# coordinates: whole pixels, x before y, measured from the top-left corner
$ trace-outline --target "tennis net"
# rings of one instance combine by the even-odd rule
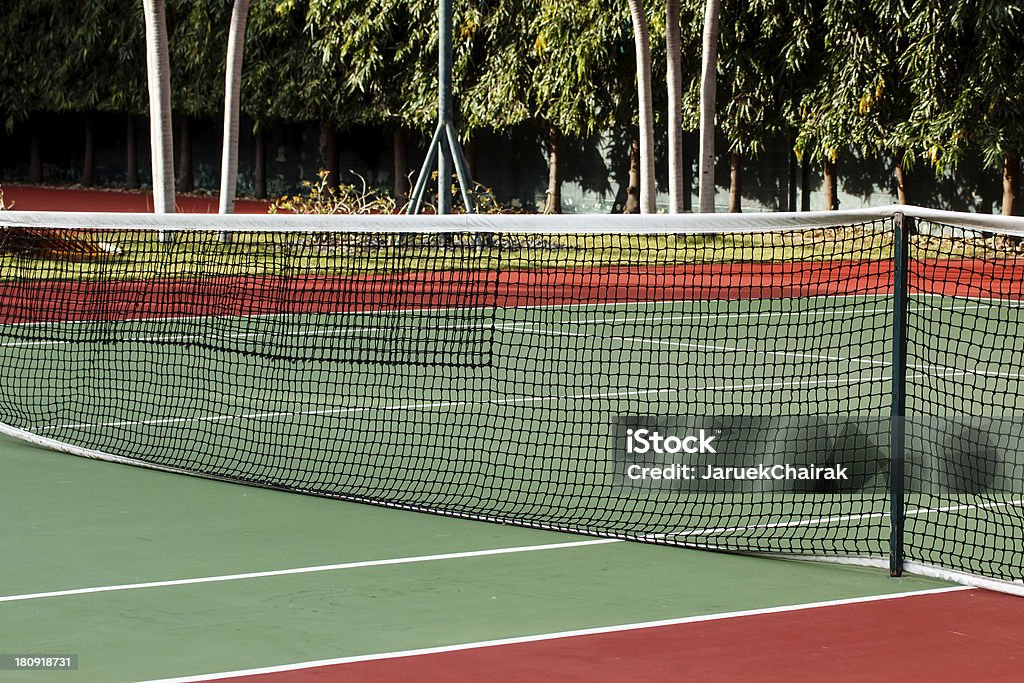
[[[1019,317],[1024,293],[1024,259],[1018,252],[1019,221],[908,209],[736,216],[495,216],[385,217],[136,215],[0,212],[0,357],[3,369],[0,417],[5,432],[81,455],[324,496],[492,521],[667,544],[748,552],[769,552],[892,566],[1018,590],[1024,587],[1024,471]]]

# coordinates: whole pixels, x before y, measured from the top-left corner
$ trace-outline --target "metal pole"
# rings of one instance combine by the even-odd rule
[[[453,58],[452,37],[452,0],[439,0],[438,14],[439,18],[439,61],[438,80],[439,86],[438,113],[439,125],[445,125],[452,120],[453,111],[452,96],[452,62]],[[438,192],[437,213],[446,214],[451,213],[451,171],[448,165],[448,158],[443,140],[438,155]]]
[[[892,382],[890,444],[890,576],[897,577],[902,576],[904,556],[904,527],[905,513],[904,492],[905,481],[904,476],[906,437],[906,396],[908,261],[909,235],[913,231],[914,219],[899,213],[894,216],[894,266],[892,312]]]
[[[471,181],[468,167],[458,140],[457,133],[453,123],[450,121],[445,124],[446,128],[447,137],[461,192],[461,194],[467,213],[473,213],[475,209],[473,200],[471,194]]]
[[[406,212],[409,214],[417,214],[420,212],[425,194],[429,172],[433,162],[434,155],[440,151],[439,142],[444,132],[442,126],[439,125],[435,132],[430,144],[419,175],[417,178]]]
[[[458,141],[453,122],[454,115],[452,66],[453,62],[452,25],[452,0],[438,0],[439,42],[438,87],[438,126],[428,149],[424,164],[416,183],[407,211],[411,214],[419,213],[426,190],[428,172],[436,154],[438,174],[438,194],[437,213],[450,214],[452,205],[452,166],[457,174],[466,213],[472,213],[475,209],[470,192],[472,183],[461,147]]]

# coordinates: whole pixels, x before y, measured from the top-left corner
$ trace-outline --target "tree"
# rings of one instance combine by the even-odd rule
[[[703,213],[714,213],[715,124],[717,76],[719,20],[721,9],[720,0],[706,0],[703,34],[702,65],[701,76],[700,153],[699,210]]]
[[[510,7],[508,11],[525,24],[521,31],[510,16],[495,16],[489,23],[487,59],[481,64],[482,74],[468,97],[468,113],[473,117],[480,113],[480,122],[498,130],[510,116],[520,123],[536,121],[544,133],[548,154],[548,183],[544,212],[560,213],[565,144],[592,137],[614,126],[616,110],[620,103],[620,62],[623,47],[631,42],[626,6],[611,8],[600,0],[583,0],[571,4],[555,0],[523,0],[521,7]],[[502,43],[501,49],[490,49]]]
[[[40,0],[36,2],[11,3],[0,16],[0,111],[9,134],[17,126],[27,122],[30,153],[29,176],[32,182],[42,181],[41,131],[33,116],[43,112],[83,114],[84,151],[80,180],[88,186],[93,180],[93,137],[92,114],[100,103],[109,68],[106,35],[111,26],[110,0],[98,0],[94,3],[64,3],[57,0]]]
[[[104,29],[97,34],[92,53],[101,55],[100,61],[93,69],[89,77],[97,82],[100,90],[97,108],[101,111],[119,114],[124,117],[125,145],[125,181],[128,188],[137,189],[140,185],[137,148],[137,118],[145,114],[147,106],[146,82],[145,73],[139,66],[145,51],[145,31],[141,4],[133,0],[104,0],[88,4],[102,5],[101,13],[105,20]]]
[[[249,0],[235,0],[229,29],[225,72],[224,115],[221,179],[219,206],[219,213],[233,213],[238,173],[238,145],[241,78],[247,18],[249,9]]]
[[[29,159],[28,182],[42,182],[42,166],[39,131],[30,119],[34,109],[44,100],[44,94],[52,89],[53,72],[45,59],[47,49],[52,49],[50,42],[56,42],[52,32],[48,30],[45,18],[52,10],[46,2],[30,3],[20,2],[4,9],[0,16],[0,114],[6,134],[10,135],[23,125],[27,128]]]
[[[762,155],[770,141],[793,137],[790,123],[810,59],[810,39],[804,35],[811,10],[810,3],[793,0],[752,0],[746,3],[728,3],[721,9],[719,42],[720,46],[716,84],[716,118],[719,129],[727,141],[730,160],[729,211],[741,211],[744,162]]]
[[[194,2],[190,0],[167,0],[167,23],[169,30],[169,57],[171,65],[172,106],[179,122],[178,188],[187,193],[194,189],[193,147],[194,127],[195,122],[217,118],[224,100],[222,88],[225,64],[224,60],[231,6],[231,2]]]
[[[312,45],[312,53],[331,79],[335,117],[345,117],[352,123],[379,125],[392,133],[395,149],[395,178],[407,178],[408,155],[404,153],[408,133],[430,133],[437,123],[437,0],[310,0],[306,26]],[[480,28],[481,10],[461,4],[455,6],[454,22],[457,39],[454,44],[454,93],[458,99],[465,90],[467,68],[473,57],[472,37]]]
[[[256,139],[256,155],[254,174],[254,185],[257,196],[267,191],[266,144],[268,131],[281,121],[310,121],[317,115],[307,107],[324,73],[319,58],[314,54],[305,31],[306,13],[291,5],[271,0],[257,0],[251,4],[247,19],[246,67],[240,74],[241,85],[240,108],[253,119],[253,129]]]
[[[900,201],[907,201],[903,180],[906,167],[913,163],[917,146],[912,137],[905,134],[904,122],[910,117],[914,106],[910,80],[900,62],[908,47],[904,4],[891,0],[873,0],[867,3],[851,0],[828,0],[821,13],[824,47],[823,67],[816,85],[804,96],[803,107],[807,113],[797,140],[798,149],[821,161],[825,174],[826,209],[838,209],[836,166],[841,150],[852,148],[859,149],[864,156],[886,158],[894,164]]]
[[[175,213],[175,202],[173,163],[173,143],[171,127],[170,90],[170,76],[166,22],[165,0],[143,0],[146,33],[147,55],[147,70],[149,89],[151,146],[155,213]],[[161,239],[168,239],[168,233],[161,233]]]
[[[638,162],[640,185],[639,207],[641,213],[656,213],[656,192],[654,168],[654,136],[650,40],[645,12],[642,0],[628,0],[634,35],[636,54],[636,74],[638,98],[639,128],[639,139]]]
[[[347,77],[348,62],[340,58],[334,42],[355,30],[358,23],[356,11],[368,11],[366,4],[358,6],[348,0],[256,0],[250,7],[246,45],[246,67],[242,75],[242,108],[254,119],[257,147],[256,186],[265,185],[264,168],[259,162],[265,159],[264,132],[277,122],[319,122],[321,130],[321,169],[329,170],[328,185],[336,188],[339,181],[337,131],[353,124],[365,123],[368,119],[365,103],[350,93]],[[392,83],[396,80],[392,72],[387,80]]]
[[[76,3],[67,9],[68,19],[75,28],[64,40],[79,57],[64,60],[65,66],[74,69],[64,79],[64,92],[77,93],[75,103],[66,109],[84,117],[87,134],[82,183],[87,184],[93,165],[90,134],[93,113],[100,112],[117,114],[123,116],[125,139],[125,180],[129,187],[136,188],[140,185],[137,154],[137,117],[147,112],[145,71],[139,67],[145,51],[145,27],[142,4],[134,0],[95,0],[87,3]]]
[[[904,136],[918,144],[923,155],[939,170],[955,168],[969,151],[977,150],[989,167],[1001,173],[1003,189],[1001,211],[1004,215],[1024,215],[1024,197],[1021,189],[1020,160],[1024,150],[1024,93],[1020,86],[1020,60],[1024,50],[1024,14],[1019,3],[1012,0],[967,0],[957,3],[917,4],[907,23],[910,46],[901,59],[916,98],[916,105],[902,132]]]

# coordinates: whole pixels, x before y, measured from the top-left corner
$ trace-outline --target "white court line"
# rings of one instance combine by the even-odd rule
[[[327,336],[334,332],[341,332],[339,337],[351,332],[362,332],[371,333],[394,330],[395,326],[387,327],[371,327],[341,328],[303,328],[290,332],[254,332],[250,333],[157,335],[145,337],[127,337],[115,339],[117,343],[142,343],[168,341],[190,341],[203,342],[211,339],[278,338],[286,337]],[[632,318],[586,318],[562,321],[551,321],[551,324],[611,324],[636,321],[655,323],[686,320],[696,320],[728,318],[779,317],[814,315],[847,315],[849,311],[832,310],[804,312],[796,311],[780,311],[756,313],[719,313],[713,312],[663,316],[655,315]],[[505,328],[511,325],[524,324],[539,324],[534,322],[509,320],[504,322],[492,321],[469,324],[431,324],[432,329],[472,329]],[[95,343],[95,340],[86,338],[77,340],[57,340],[19,341],[0,343],[0,347],[58,346]],[[463,311],[468,309],[404,309],[393,312],[414,313],[430,310],[444,311],[453,310]],[[156,319],[152,321],[172,323],[179,320],[204,319],[205,318],[176,318]],[[210,320],[243,320],[247,317],[223,317],[209,316]],[[875,314],[886,312],[890,309],[870,309],[867,313]],[[249,316],[253,318],[271,317],[275,314]],[[54,324],[79,323],[84,321],[66,321]],[[119,323],[128,321],[101,321]],[[345,315],[346,313],[328,314],[331,315]],[[353,312],[362,315],[368,312]],[[858,314],[866,311],[853,311]],[[678,302],[663,302],[669,304]]]
[[[715,535],[742,531],[810,526],[868,519],[889,518],[890,512],[878,512],[838,515],[794,520],[772,523],[727,527],[696,529],[673,533],[651,534],[643,537],[654,539]],[[904,512],[904,517],[915,517],[941,513],[1009,507],[1017,507],[1024,506],[1024,498],[1015,500],[984,503],[963,504],[930,508],[926,507],[910,509]]]
[[[0,603],[32,600],[36,599],[174,586],[216,583],[220,582],[353,569],[480,557],[618,543],[623,540],[614,538],[603,538],[560,543],[500,548],[492,549],[363,561],[234,574],[127,584],[110,585],[23,594],[0,596]]]
[[[249,319],[254,318],[284,318],[297,316],[344,315],[371,315],[381,311],[366,310],[362,311],[342,311],[326,313],[248,313],[244,315],[204,315],[164,317],[143,317],[127,318],[115,322],[152,322]],[[704,300],[645,300],[641,301],[620,301],[586,302],[497,307],[501,310],[535,310],[539,309],[564,310],[574,310],[612,307],[669,306]],[[956,299],[977,302],[971,306],[964,306],[963,310],[986,307],[1002,307],[1019,308],[1024,307],[1024,300],[1007,299],[996,297],[980,297],[960,296],[919,292],[909,292],[911,298]],[[855,299],[864,301],[892,299],[892,293],[863,294],[817,294],[791,299],[805,301],[824,299],[829,300]],[[104,319],[80,319],[75,320],[11,323],[5,325],[13,327],[32,327],[52,325],[77,325],[111,321]],[[387,311],[393,313],[409,313],[463,311],[468,307],[428,307],[424,308],[399,308]],[[939,310],[961,310],[957,307],[911,306],[908,310],[934,311]],[[766,299],[746,299],[742,300],[714,300],[719,301],[762,301]],[[472,308],[490,308],[490,306],[481,306]]]
[[[322,313],[248,313],[241,315],[205,315],[185,316],[141,317],[112,320],[106,319],[88,319],[11,323],[4,324],[10,327],[40,327],[58,325],[79,325],[101,323],[121,323],[194,321],[198,320],[223,321],[274,318],[336,316],[366,316],[380,314],[381,310],[361,310],[357,311],[337,311]],[[703,300],[666,300],[586,302],[493,307],[502,311],[533,310],[563,310],[570,311],[597,308],[602,308],[656,306],[668,307],[680,305],[707,302]],[[837,295],[824,294],[805,296],[794,299],[756,299],[712,300],[721,303],[732,303],[742,301],[802,301],[848,299],[864,300],[891,299],[892,294],[847,294]],[[949,307],[921,306],[910,305],[907,311],[971,310],[998,305],[989,302],[995,301],[1024,306],[1024,301],[962,297],[977,304]],[[406,313],[410,314],[460,312],[468,310],[489,309],[493,306],[486,305],[474,307],[440,307],[387,309],[386,313]],[[745,313],[718,313],[710,312],[685,315],[682,320],[690,315],[709,318],[724,317],[751,317]],[[807,314],[800,310],[758,313],[758,316],[787,316]],[[916,297],[954,298],[949,296],[924,293],[918,294],[910,293]],[[890,312],[891,308],[866,310],[870,313]],[[838,312],[849,313],[849,309],[837,309]],[[866,312],[853,309],[854,313]]]
[[[639,316],[632,318],[582,318],[550,322],[556,324],[592,325],[637,322],[655,323],[690,320],[700,320],[807,317],[830,316],[853,319],[863,315],[874,315],[892,312],[890,308],[860,309],[799,310],[725,313],[712,311],[692,314]],[[334,332],[349,333],[391,331],[395,327],[319,328],[309,327],[290,332],[262,332],[201,335],[197,334],[167,335],[118,338],[116,343],[145,343],[167,341],[190,341],[203,342],[212,339],[273,338],[289,337],[327,336]],[[256,314],[244,316],[194,316],[175,318],[143,318],[119,320],[73,320],[50,323],[14,323],[11,327],[98,323],[153,322],[173,323],[177,321],[201,320],[224,321],[285,317],[301,315],[371,315],[382,311],[353,311],[322,314]],[[637,306],[646,304],[669,306],[685,302],[671,300],[650,302],[617,302],[547,306],[508,307],[501,310],[565,309],[613,306]],[[60,346],[95,342],[84,338],[83,340],[56,340],[22,341],[0,343],[0,347]],[[512,321],[504,323],[491,322],[453,325],[434,325],[434,329],[485,329],[497,325],[514,325],[524,321]],[[476,310],[487,310],[487,307],[465,308],[396,309],[385,313],[421,313]],[[976,310],[991,304],[978,304],[938,308],[922,306],[908,308],[909,312],[924,311]]]
[[[400,326],[377,327],[329,328],[303,328],[288,332],[257,332],[224,334],[215,332],[208,334],[173,334],[144,337],[126,337],[113,339],[114,344],[130,343],[172,342],[191,341],[199,343],[232,339],[263,338],[277,339],[281,338],[318,336],[328,337],[338,333],[337,338],[358,334],[371,334],[383,332],[392,332],[403,329],[414,329],[418,332],[419,328],[407,328]],[[56,346],[104,343],[106,339],[95,340],[86,337],[78,340],[49,340],[0,343],[0,347]],[[486,329],[496,326],[495,322],[456,324],[437,324],[432,320],[426,320],[430,330],[477,329]]]
[[[743,353],[787,357],[793,357],[806,360],[847,362],[864,364],[882,367],[889,367],[889,362],[863,358],[824,355],[805,352],[782,352],[763,349],[755,349],[717,345],[699,342],[685,342],[629,336],[613,336],[599,335],[599,339],[634,342],[651,345],[669,346],[706,351],[719,351],[731,353]],[[524,323],[529,328],[521,331],[557,336],[590,338],[594,335],[539,328],[540,323]]]
[[[602,336],[599,338],[661,346],[668,346],[705,351],[714,351],[797,358],[802,360],[843,362],[856,364],[869,365],[885,368],[892,366],[890,362],[858,357],[832,356],[807,352],[786,352],[717,345],[699,342],[685,342],[630,336]],[[948,366],[933,364],[908,364],[907,368],[924,371],[918,378],[929,376],[988,376],[1015,379],[1023,378],[1021,373],[980,370],[962,370]],[[589,338],[595,335],[540,328],[543,323],[531,323],[527,322],[503,329],[555,336],[582,338]],[[939,370],[939,374],[928,374],[934,370]]]
[[[231,320],[259,318],[284,318],[298,316],[360,316],[377,314],[381,311],[369,310],[360,311],[338,311],[326,313],[249,313],[242,315],[210,315],[150,317],[127,318],[115,322],[163,322],[205,320]],[[613,301],[569,303],[495,307],[499,310],[535,310],[540,309],[563,310],[574,310],[595,308],[616,307],[662,306],[678,304],[680,300],[645,300],[641,301]],[[469,309],[491,309],[491,305],[474,307],[449,307],[403,308],[389,309],[388,313],[444,313],[452,311],[460,312]],[[76,325],[107,322],[112,322],[106,319],[82,319],[38,322],[6,323],[11,327],[32,327],[52,325]],[[888,295],[843,295],[843,297],[880,297]],[[806,299],[826,298],[827,294],[801,298]]]
[[[925,371],[926,376],[937,376],[935,375],[928,375],[928,371],[935,370],[939,370],[943,373],[949,373],[965,375],[972,375],[1013,379],[1021,379],[1024,375],[1018,372],[1004,372],[974,369],[970,371],[937,364],[908,364],[908,368]]]
[[[94,428],[194,423],[304,416],[323,416],[381,411],[430,410],[441,408],[538,403],[564,401],[594,400],[655,395],[668,395],[698,391],[722,391],[785,388],[812,388],[820,386],[847,386],[871,382],[888,381],[891,377],[858,377],[854,378],[828,378],[821,380],[773,380],[769,382],[745,383],[711,386],[618,391],[556,396],[529,396],[471,401],[444,401],[398,404],[379,406],[359,406],[300,411],[271,411],[247,413],[239,415],[223,414],[174,418],[156,418],[145,420],[126,420],[92,423],[74,423],[42,426],[27,431],[42,432],[65,429],[87,429]]]
[[[610,324],[640,322],[659,322],[729,318],[737,318],[746,319],[755,318],[835,316],[855,319],[859,316],[891,313],[892,308],[852,309],[848,308],[820,309],[814,308],[782,311],[744,312],[727,313],[710,311],[706,312],[674,315],[638,316],[627,318],[601,318],[589,317],[566,320],[543,321],[548,324]],[[932,311],[965,311],[991,307],[986,304],[969,305],[937,308],[926,306],[908,306],[908,312]],[[516,320],[509,323],[514,324]]]
[[[607,626],[532,635],[427,648],[379,653],[292,663],[282,665],[171,678],[149,680],[141,683],[198,683],[235,677],[287,672],[313,668],[387,659],[392,659],[520,644],[584,636],[605,634],[653,628],[793,612],[831,607],[895,600],[918,596],[932,595],[971,590],[967,585],[937,588],[786,605],[770,607]]]

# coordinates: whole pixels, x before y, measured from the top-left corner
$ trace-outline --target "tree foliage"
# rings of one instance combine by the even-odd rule
[[[1014,0],[965,0],[954,3],[931,3],[918,0],[908,18],[908,47],[902,58],[902,66],[909,75],[915,106],[902,127],[903,137],[939,168],[954,166],[971,150],[979,152],[990,166],[998,167],[1006,156],[1024,154],[1024,90],[1021,86],[1021,65],[1024,58],[1024,5]]]
[[[752,0],[722,3],[717,80],[717,126],[733,153],[754,158],[778,138],[794,139],[799,153],[826,163],[851,150],[906,166],[921,162],[946,172],[968,157],[979,157],[995,170],[1024,155],[1024,88],[1020,87],[1020,64],[1024,49],[1024,8],[1018,0],[961,0],[941,4],[925,0]],[[469,137],[484,129],[539,140],[580,140],[604,134],[623,149],[637,120],[636,65],[628,2],[602,0],[455,0],[454,85],[460,134]],[[325,120],[340,128],[357,125],[430,134],[437,115],[437,0],[252,0],[242,76],[242,110],[259,123]],[[148,113],[142,0],[9,0],[0,13],[0,123],[8,134],[40,113]],[[215,121],[223,108],[225,55],[232,0],[166,0],[174,112]],[[683,128],[694,131],[698,124],[701,42],[705,0],[680,0]],[[651,39],[655,115],[665,115],[665,0],[644,2]]]

